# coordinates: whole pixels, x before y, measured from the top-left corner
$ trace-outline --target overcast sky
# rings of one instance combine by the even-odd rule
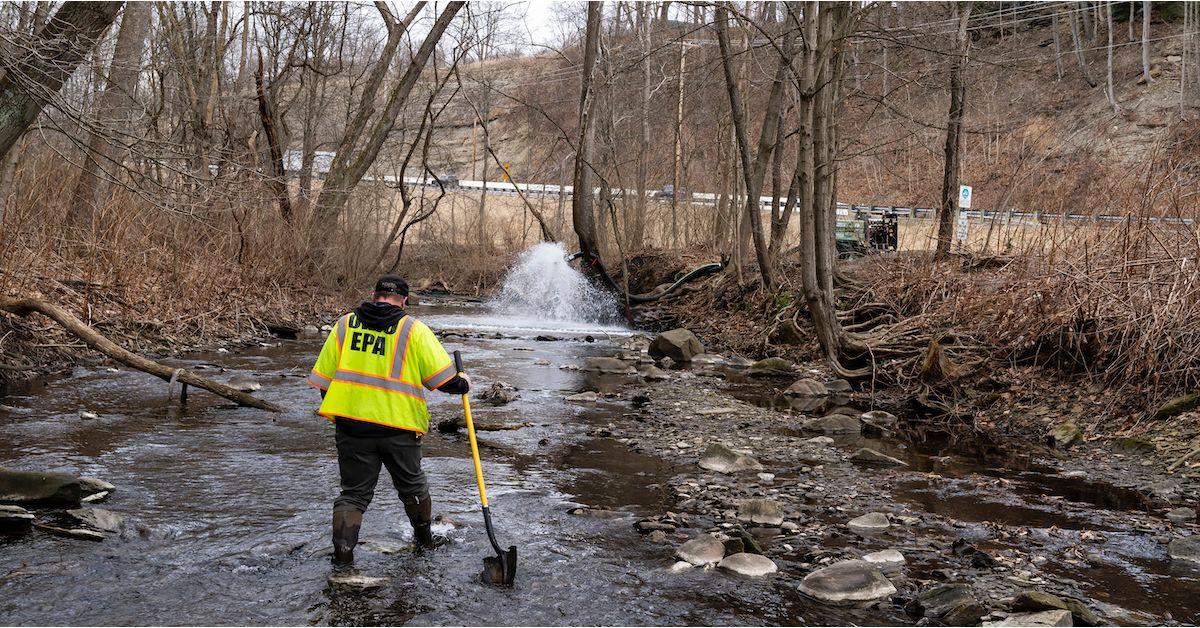
[[[562,12],[573,8],[579,10],[583,3],[577,0],[526,0],[513,3],[510,13],[524,16],[524,28],[531,43],[543,45],[555,45],[561,43],[561,37],[564,26]]]

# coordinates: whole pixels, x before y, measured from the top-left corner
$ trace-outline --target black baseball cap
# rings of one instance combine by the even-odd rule
[[[375,294],[396,294],[407,297],[409,294],[409,288],[407,282],[402,278],[396,275],[384,275],[376,281],[374,290]]]

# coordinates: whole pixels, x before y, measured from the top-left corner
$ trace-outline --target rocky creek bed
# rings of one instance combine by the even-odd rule
[[[122,518],[68,514],[64,507],[29,507],[40,527],[0,541],[0,623],[167,623],[918,624],[1042,623],[1046,625],[1196,623],[1200,618],[1200,564],[1169,556],[1195,551],[1195,478],[1142,463],[1144,456],[1081,442],[1061,451],[910,420],[806,369],[703,355],[687,363],[654,362],[646,340],[616,329],[497,321],[477,309],[445,307],[420,312],[451,347],[464,349],[475,381],[480,420],[519,428],[485,433],[482,442],[501,536],[522,548],[517,588],[491,591],[475,581],[486,546],[474,500],[465,440],[452,426],[430,437],[425,452],[441,528],[454,542],[433,555],[412,556],[399,506],[384,479],[368,516],[359,561],[369,591],[328,585],[328,503],[336,491],[336,469],[328,427],[313,416],[314,394],[302,384],[318,341],[282,342],[235,354],[193,356],[188,365],[209,364],[223,377],[256,381],[261,395],[290,409],[274,417],[198,395],[183,409],[142,374],[86,369],[3,399],[0,466],[64,471],[111,481],[116,487],[84,510],[108,510]],[[430,405],[436,417],[454,417],[457,400],[440,396]],[[102,531],[101,543],[60,529]],[[824,389],[793,385],[807,377]],[[96,483],[77,497],[99,495]]]
[[[1195,562],[1197,484],[1194,473],[1167,474],[1149,452],[1077,442],[1064,451],[1022,441],[997,440],[980,433],[902,420],[883,410],[870,410],[871,398],[850,393],[843,382],[821,383],[790,372],[784,363],[730,368],[719,358],[701,355],[701,363],[668,372],[663,380],[615,389],[607,400],[628,407],[622,418],[595,430],[640,451],[674,461],[689,470],[672,479],[666,512],[638,523],[639,530],[667,543],[703,544],[708,535],[723,543],[726,552],[696,558],[691,550],[679,553],[675,569],[724,564],[732,553],[750,551],[769,557],[777,586],[792,587],[830,603],[850,603],[876,612],[876,621],[926,624],[1061,625],[1192,623],[1200,621],[1200,563]],[[623,355],[629,362],[645,364],[650,358],[635,350]]]

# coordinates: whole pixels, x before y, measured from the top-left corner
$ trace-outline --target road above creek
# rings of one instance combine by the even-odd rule
[[[194,355],[176,362],[221,379],[250,376],[264,386],[257,394],[287,409],[278,415],[242,408],[195,390],[185,408],[169,397],[166,384],[136,371],[87,368],[0,396],[0,466],[101,477],[118,488],[101,506],[127,517],[124,532],[98,543],[38,531],[0,538],[0,624],[911,624],[920,619],[903,611],[904,600],[943,580],[966,580],[987,609],[1003,610],[1005,597],[1031,588],[1084,599],[1105,620],[1127,624],[1200,621],[1200,570],[1170,561],[1165,540],[1189,527],[1169,525],[1158,506],[1135,492],[1079,477],[1023,446],[917,427],[882,438],[840,437],[832,443],[814,443],[797,428],[802,415],[821,416],[829,407],[797,407],[772,394],[783,383],[745,381],[735,369],[670,370],[664,382],[572,370],[589,357],[620,355],[629,332],[595,325],[555,324],[496,316],[474,306],[445,304],[412,309],[443,336],[447,349],[462,349],[477,393],[498,380],[516,386],[521,398],[499,408],[476,402],[477,421],[531,424],[521,429],[481,434],[482,453],[501,543],[521,548],[517,586],[508,591],[479,585],[480,559],[491,551],[483,533],[465,435],[431,433],[424,452],[436,512],[449,519],[436,527],[454,542],[432,554],[411,554],[409,524],[385,474],[366,519],[356,563],[365,575],[391,577],[387,585],[365,592],[329,587],[329,507],[338,487],[332,427],[314,414],[319,395],[303,383],[321,341],[282,341],[231,354]],[[715,570],[670,571],[673,549],[695,533],[729,531],[741,499],[776,499],[796,529],[750,529],[781,572],[752,580]],[[795,588],[802,576],[828,562],[886,548],[898,548],[908,560],[894,599],[859,608],[831,607],[804,597]],[[752,452],[775,477],[713,474],[696,466],[698,452],[717,439]],[[871,446],[908,462],[908,467],[885,470],[857,467],[845,459],[860,446]],[[635,522],[686,512],[690,521],[658,543],[635,530]],[[871,511],[886,512],[895,523],[886,533],[866,538],[846,530],[846,520]],[[984,570],[967,565],[949,547],[961,537],[995,558],[996,565]],[[433,395],[434,421],[461,414],[457,397]],[[569,403],[563,398],[588,389],[603,393],[599,403]],[[570,515],[577,507],[606,516]],[[839,400],[866,409],[861,399]]]

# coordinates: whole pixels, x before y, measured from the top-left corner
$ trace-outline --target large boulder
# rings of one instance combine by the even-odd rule
[[[5,531],[24,530],[29,528],[35,519],[34,515],[22,507],[13,505],[0,505],[0,531]]]
[[[754,377],[770,378],[779,377],[789,377],[793,375],[793,368],[792,364],[783,358],[775,357],[771,357],[752,363],[747,372],[747,376]]]
[[[868,534],[881,532],[887,529],[891,525],[885,513],[873,512],[855,518],[851,520],[847,524],[851,531],[859,533]]]
[[[648,354],[657,361],[668,357],[675,362],[690,362],[694,356],[704,353],[704,346],[696,335],[688,329],[677,328],[662,333],[655,337],[648,347]]]
[[[1073,422],[1063,422],[1050,429],[1047,435],[1047,440],[1048,444],[1056,448],[1066,448],[1081,440],[1083,436],[1082,430]]]
[[[638,375],[635,367],[625,362],[615,358],[607,357],[594,357],[586,359],[584,364],[581,368],[582,371],[589,372],[597,372],[603,374]]]
[[[1020,593],[1014,597],[1011,608],[1015,612],[1033,612],[1047,610],[1070,610],[1065,601],[1060,597],[1040,591],[1028,590]]]
[[[520,396],[515,387],[503,381],[497,381],[477,395],[476,398],[495,406],[505,405],[519,398]]]
[[[1173,523],[1178,524],[1185,524],[1196,520],[1196,510],[1190,507],[1180,507],[1169,511],[1166,515],[1167,519]]]
[[[863,560],[874,565],[886,574],[896,573],[906,564],[906,560],[902,553],[895,549],[888,549],[867,554],[861,557]]]
[[[826,434],[857,434],[861,433],[862,426],[859,418],[841,414],[832,414],[825,417],[810,420],[801,425],[804,431]]]
[[[772,500],[760,499],[751,499],[743,502],[738,509],[738,519],[756,524],[770,526],[780,526],[785,519],[778,503]]]
[[[741,552],[732,554],[719,562],[718,567],[727,570],[746,576],[757,577],[775,573],[778,569],[773,561],[765,556],[758,554]]]
[[[827,396],[829,393],[825,385],[812,379],[804,378],[795,382],[782,393],[786,396],[805,397],[820,397]]]
[[[923,591],[913,598],[906,606],[906,611],[914,615],[936,619],[946,616],[957,608],[979,604],[966,584],[960,583],[948,583]]]
[[[652,364],[648,364],[638,368],[637,370],[644,380],[649,381],[661,381],[669,379],[669,376],[666,372]]]
[[[93,495],[99,493],[111,493],[117,489],[114,485],[104,480],[97,478],[84,476],[78,478],[82,493],[86,495]]]
[[[81,508],[66,510],[67,514],[86,526],[106,532],[119,532],[124,519],[124,517],[112,511],[98,508]]]
[[[704,469],[724,473],[735,473],[748,470],[759,471],[764,467],[754,458],[738,453],[722,443],[710,443],[699,459],[699,466]]]
[[[877,567],[859,559],[838,562],[808,574],[800,583],[799,589],[802,593],[820,601],[831,604],[850,604],[888,597],[896,593],[896,588]]]
[[[1064,598],[1044,592],[1033,590],[1029,590],[1020,593],[1014,598],[1011,607],[1014,612],[1032,612],[1052,610],[1065,610],[1070,611],[1074,625],[1085,626],[1097,626],[1102,625],[1103,621],[1097,614],[1081,601],[1070,598]]]
[[[61,473],[16,471],[0,467],[0,502],[24,504],[30,503],[61,504],[75,506],[79,505],[82,494],[80,482],[76,476]]]
[[[869,448],[861,448],[851,455],[850,460],[856,463],[871,466],[909,466],[906,462],[890,456],[876,450]]]
[[[1200,563],[1200,534],[1187,537],[1178,537],[1171,540],[1168,546],[1168,554],[1174,559]]]
[[[1012,626],[1029,627],[1070,627],[1074,625],[1070,611],[1064,610],[1050,610],[1033,613],[1014,614],[1002,620],[990,622],[983,622],[983,627],[1008,627]]]
[[[692,538],[676,549],[674,556],[680,560],[685,561],[693,565],[700,566],[715,564],[721,561],[725,554],[725,545],[713,535],[705,533]]]

